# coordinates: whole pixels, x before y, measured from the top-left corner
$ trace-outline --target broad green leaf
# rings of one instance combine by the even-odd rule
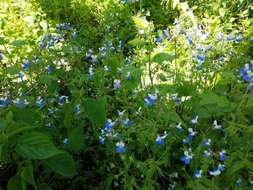
[[[225,15],[225,9],[224,8],[220,8],[219,11],[220,16],[223,18]]]
[[[72,157],[67,153],[62,153],[64,154],[59,154],[46,160],[45,163],[45,165],[53,171],[65,177],[72,177],[76,174],[76,170],[75,163]]]
[[[8,74],[14,75],[19,73],[20,72],[20,68],[16,65],[14,66],[6,67],[5,69],[5,73]]]
[[[15,40],[11,42],[11,45],[18,47],[21,47],[27,44],[27,41],[23,40]]]
[[[84,107],[85,113],[87,117],[92,123],[93,125],[97,125],[101,126],[104,125],[104,124],[106,120],[106,97],[102,97],[95,99],[87,98],[84,103]]]
[[[30,159],[46,159],[54,156],[63,152],[58,149],[57,149],[48,136],[42,133],[36,132],[32,132],[23,135],[18,139],[18,143],[16,147],[16,152],[21,155]]]
[[[29,184],[33,185],[33,186],[36,190],[37,188],[34,178],[33,173],[33,165],[29,162],[24,168],[21,173],[21,176],[24,181]]]
[[[129,44],[136,47],[141,47],[146,44],[146,41],[144,39],[136,38],[132,40],[127,43]]]
[[[16,176],[11,177],[9,181],[8,180],[7,190],[26,190],[24,183],[21,178],[19,174],[14,175]]]
[[[83,128],[81,127],[76,127],[78,128],[73,128],[70,133],[69,136],[69,141],[68,148],[70,148],[72,150],[77,151],[81,150],[84,146],[84,139]]]
[[[152,61],[155,62],[162,64],[165,60],[166,61],[172,62],[175,57],[174,54],[170,53],[160,52],[162,53],[158,52],[160,53],[154,53],[156,54],[152,55]]]

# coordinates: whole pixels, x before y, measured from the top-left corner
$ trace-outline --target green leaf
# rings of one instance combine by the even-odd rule
[[[220,8],[219,11],[220,16],[223,18],[225,15],[225,9],[224,8]]]
[[[89,98],[85,100],[84,107],[85,113],[87,117],[92,123],[93,125],[97,125],[101,126],[104,125],[104,124],[106,120],[106,97],[101,97],[95,100],[90,98]]]
[[[62,153],[63,152],[58,149],[57,149],[47,135],[37,132],[33,132],[22,135],[18,140],[18,143],[16,147],[16,152],[21,155],[30,159],[46,159]]]
[[[34,178],[33,173],[33,167],[31,163],[29,162],[22,171],[21,174],[22,179],[29,184],[33,185],[33,186],[36,190],[37,188]]]
[[[75,163],[72,157],[67,153],[62,153],[64,154],[59,154],[46,160],[45,163],[45,165],[53,171],[65,177],[72,177],[76,174],[76,170]]]
[[[27,44],[27,41],[23,40],[15,40],[11,42],[11,45],[18,47],[21,47]]]
[[[24,190],[26,189],[24,184],[19,174],[14,175],[16,176],[11,177],[9,181],[8,180],[7,190]]]
[[[172,7],[174,10],[179,3],[179,0],[172,0]]]
[[[128,42],[128,44],[129,44],[135,47],[141,47],[146,44],[146,41],[143,39],[138,38],[134,39]]]
[[[152,61],[155,62],[162,64],[165,60],[166,61],[172,62],[175,57],[173,53],[166,52],[168,53],[162,52],[163,53],[158,52],[160,53],[154,53],[156,54],[152,55]]]
[[[0,45],[4,45],[5,44],[9,42],[3,38],[5,37],[0,37]]]
[[[38,187],[39,190],[52,190],[52,188],[46,184],[40,184]]]
[[[78,127],[73,129],[72,129],[69,135],[69,141],[68,148],[70,148],[72,150],[77,151],[81,150],[84,146],[84,138],[83,129],[82,127]]]
[[[18,74],[20,72],[20,68],[16,65],[14,66],[6,67],[5,69],[5,73],[13,75]]]

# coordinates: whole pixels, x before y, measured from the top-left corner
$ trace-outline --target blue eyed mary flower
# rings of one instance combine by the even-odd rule
[[[114,86],[113,84],[114,90],[115,90],[119,89],[121,86],[121,81],[119,79],[115,79],[114,82]]]
[[[42,98],[38,98],[38,100],[36,102],[39,108],[41,109],[45,106],[45,102]]]
[[[218,129],[216,130],[222,129],[222,126],[220,125],[218,125],[217,120],[214,120],[213,125],[213,129]]]
[[[22,67],[24,69],[28,69],[30,67],[30,63],[29,60],[25,59],[27,60],[24,60]]]
[[[111,122],[113,121],[111,119],[107,119],[105,126],[105,131],[108,133],[110,133],[112,129],[112,128],[115,124],[115,122]]]
[[[89,68],[88,73],[88,80],[91,80],[94,74],[93,68],[92,64]]]
[[[219,163],[218,167],[217,168],[213,170],[209,170],[209,174],[213,176],[217,176],[221,174],[221,172],[225,170],[225,165]]]
[[[116,152],[120,154],[125,153],[125,145],[123,141],[119,141],[121,142],[117,142],[116,145]]]
[[[46,68],[48,74],[51,74],[52,72],[52,68],[49,64]]]
[[[225,150],[221,150],[223,151],[219,152],[220,161],[223,162],[225,161],[226,157],[226,151]]]
[[[22,107],[22,103],[20,99],[21,98],[15,98],[17,99],[13,100],[13,102],[17,108],[21,108]]]
[[[79,104],[77,105],[76,105],[74,110],[76,111],[74,111],[78,116],[81,112],[81,105]]]
[[[250,39],[250,43],[251,41],[253,44],[253,35]]]
[[[202,143],[206,146],[210,146],[211,144],[211,139],[209,138],[210,139],[207,139]]]
[[[198,116],[194,117],[196,118],[191,119],[191,124],[197,124],[198,122]]]
[[[184,156],[183,156],[179,159],[184,162],[185,165],[189,165],[193,157],[192,152],[191,154],[191,149],[190,149],[187,151],[188,150],[184,151]]]
[[[184,131],[184,130],[181,125],[183,124],[181,122],[177,124],[176,127],[179,131]]]
[[[127,77],[126,75],[127,79],[127,80],[131,80],[132,78],[132,76],[130,72],[127,72]]]
[[[132,123],[132,121],[128,118],[126,118],[123,122],[124,126],[129,127],[131,127]]]
[[[96,64],[97,60],[97,55],[91,55],[90,58],[91,58],[91,62],[94,64]]]
[[[196,170],[194,173],[194,177],[197,178],[201,178],[202,176],[202,170]]]
[[[0,108],[4,108],[8,106],[9,102],[7,97],[3,98],[0,98]]]
[[[62,106],[63,105],[68,102],[68,97],[63,95],[59,97],[58,100],[58,104]]]
[[[168,135],[166,131],[165,131],[163,135],[162,136],[158,135],[157,136],[156,140],[156,144],[160,145],[164,145],[165,143],[164,139],[168,136],[166,135]]]
[[[64,138],[63,140],[63,144],[66,145],[69,143],[69,139],[68,138]]]
[[[204,151],[204,155],[206,158],[210,158],[212,155],[212,151],[209,149]]]
[[[253,188],[253,180],[251,180],[250,183],[250,187]]]
[[[203,63],[205,60],[205,55],[203,54],[201,54],[197,56],[197,62],[199,63]]]
[[[148,97],[144,98],[144,100],[147,106],[149,107],[153,105],[153,104],[157,99],[157,94],[155,93],[153,94],[148,94]]]
[[[191,128],[189,128],[188,131],[188,138],[190,142],[193,138],[193,137],[197,135],[197,132],[195,131]]]

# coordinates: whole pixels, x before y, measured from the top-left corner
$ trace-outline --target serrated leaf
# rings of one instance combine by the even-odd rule
[[[62,153],[63,152],[58,149],[57,149],[48,136],[42,133],[36,132],[33,132],[22,135],[18,140],[18,144],[16,146],[16,152],[21,155],[30,159],[46,159]]]
[[[45,161],[45,165],[53,171],[65,177],[72,177],[76,174],[76,170],[75,163],[72,157],[67,153],[63,153],[50,158]]]

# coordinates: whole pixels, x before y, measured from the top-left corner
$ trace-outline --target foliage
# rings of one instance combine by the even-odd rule
[[[24,1],[20,0],[0,3],[0,131],[0,189],[17,190],[34,189],[38,190],[51,189],[210,189],[249,189],[253,187],[252,121],[253,98],[252,94],[253,66],[252,56],[253,46],[252,6],[249,1],[191,1],[183,2],[175,0],[150,1],[146,0],[111,0],[97,1],[86,0]]]

